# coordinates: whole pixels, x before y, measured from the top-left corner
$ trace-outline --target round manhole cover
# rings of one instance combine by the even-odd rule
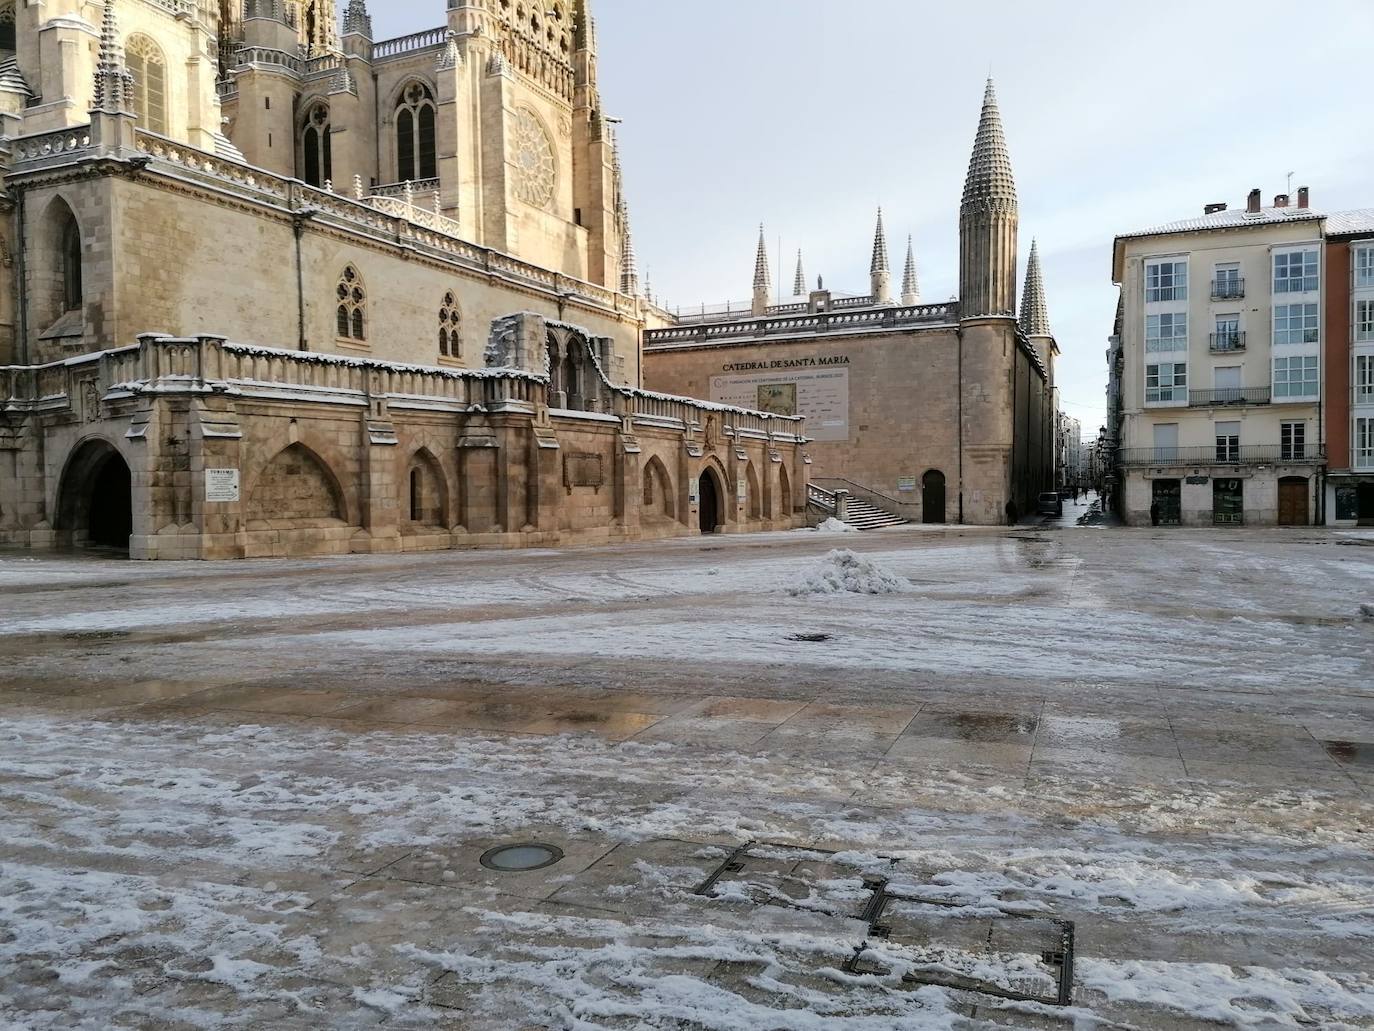
[[[484,852],[480,858],[481,865],[489,869],[504,872],[513,872],[537,870],[553,865],[565,857],[563,851],[555,846],[539,843],[521,843],[496,847]]]

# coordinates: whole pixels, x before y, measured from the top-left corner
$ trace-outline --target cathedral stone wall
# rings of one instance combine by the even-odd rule
[[[109,543],[144,559],[210,559],[556,545],[796,527],[804,521],[806,472],[800,422],[614,388],[599,377],[600,345],[579,331],[526,314],[507,321],[510,334],[527,342],[558,334],[565,362],[578,361],[584,410],[571,410],[541,373],[510,370],[450,371],[228,344],[219,338],[142,337],[136,345],[47,365],[0,368],[0,393],[10,398],[0,429],[0,542],[38,547]],[[719,515],[704,528],[694,484],[708,474],[717,478]],[[649,468],[655,483],[646,501],[643,486]]]
[[[1005,522],[1008,500],[1023,514],[1042,486],[1044,441],[1038,414],[1048,398],[1044,377],[1016,338],[1015,324],[1009,319],[991,319],[872,334],[816,335],[739,341],[713,346],[660,344],[652,333],[645,354],[645,379],[652,389],[718,401],[731,382],[758,377],[772,382],[794,380],[800,393],[817,373],[843,377],[847,419],[843,433],[831,433],[813,409],[808,420],[811,481],[828,490],[843,489],[911,520],[995,525]],[[941,494],[925,489],[933,482],[943,482],[943,509],[935,510]]]

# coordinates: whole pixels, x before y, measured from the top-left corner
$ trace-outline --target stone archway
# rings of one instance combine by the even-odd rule
[[[265,521],[293,521],[303,525],[317,525],[324,522],[346,520],[346,508],[338,481],[330,469],[311,449],[300,443],[293,443],[276,454],[259,475],[248,496],[245,515],[250,524]]]
[[[715,469],[710,465],[703,467],[699,480],[699,529],[702,534],[713,534],[719,532],[724,523],[724,512],[725,494],[723,481]]]
[[[402,486],[405,493],[402,523],[412,526],[442,527],[447,525],[447,487],[442,468],[433,453],[427,447],[421,447],[412,456],[407,467],[405,480]]]
[[[80,546],[107,547],[127,551],[133,527],[132,473],[125,459],[113,445],[104,439],[96,438],[83,442],[72,454],[63,473],[59,488],[56,529],[64,543]]]
[[[791,489],[790,477],[785,463],[779,465],[779,495],[776,516],[783,518],[790,518],[794,511]]]
[[[658,457],[654,456],[644,465],[641,498],[641,518],[648,522],[658,522],[674,520],[676,507],[671,478],[664,464]]]
[[[755,463],[751,461],[746,465],[746,488],[747,492],[746,509],[749,519],[756,520],[763,518],[762,503],[762,493]]]

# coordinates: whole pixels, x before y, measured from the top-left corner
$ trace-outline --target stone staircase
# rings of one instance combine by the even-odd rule
[[[846,517],[843,521],[861,531],[865,531],[900,525],[908,524],[910,520],[887,511],[857,497],[849,493],[846,497]],[[835,493],[811,483],[808,487],[808,502],[818,508],[825,516],[835,517],[838,501]]]

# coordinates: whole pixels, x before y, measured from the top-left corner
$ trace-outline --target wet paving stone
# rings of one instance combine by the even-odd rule
[[[1326,741],[1320,742],[1328,755],[1343,767],[1353,767],[1367,773],[1374,773],[1374,742]]]
[[[952,711],[922,710],[911,722],[904,733],[909,736],[928,737],[986,743],[1028,742],[1033,739],[1040,722],[1039,716],[1012,712],[978,711]]]

